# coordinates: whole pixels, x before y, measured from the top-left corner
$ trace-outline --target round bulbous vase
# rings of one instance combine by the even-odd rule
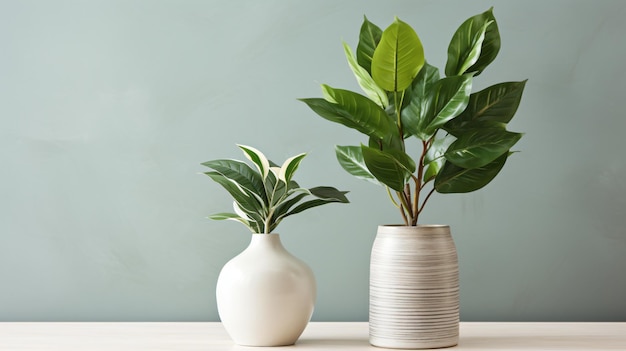
[[[459,277],[457,252],[448,225],[424,225],[422,226],[379,226],[377,234],[372,248],[370,266],[370,292],[369,327],[370,343],[375,346],[387,348],[414,349],[441,348],[458,345],[459,333]]]
[[[316,282],[312,271],[305,263],[288,252],[283,246],[279,234],[253,234],[249,247],[225,264],[219,275],[216,290],[217,307],[222,324],[235,343],[244,346],[282,346],[294,344],[304,330],[312,315],[316,297]]]

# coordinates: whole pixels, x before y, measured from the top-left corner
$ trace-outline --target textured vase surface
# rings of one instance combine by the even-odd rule
[[[218,278],[216,292],[218,312],[223,325],[235,343],[245,346],[281,346],[294,344],[304,330],[310,319],[313,311],[316,297],[316,282],[312,271],[305,263],[288,252],[283,246],[278,234],[253,234],[249,246],[241,253],[228,262],[222,269]]]
[[[459,281],[457,253],[449,226],[439,225],[431,226],[380,226],[372,248],[370,268],[370,294],[369,323],[370,344],[380,347],[408,349],[440,348],[458,345],[459,327]]]

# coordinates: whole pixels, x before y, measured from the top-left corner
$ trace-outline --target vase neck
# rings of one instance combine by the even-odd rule
[[[248,247],[249,250],[272,250],[281,251],[285,250],[281,242],[279,234],[252,234],[252,238]]]

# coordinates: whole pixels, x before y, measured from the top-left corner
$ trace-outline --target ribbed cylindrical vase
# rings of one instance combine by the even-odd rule
[[[457,253],[449,226],[443,225],[424,225],[422,226],[379,226],[372,250],[370,266],[370,294],[369,325],[370,343],[375,346],[388,348],[417,349],[450,347],[458,344],[459,328],[459,281]]]

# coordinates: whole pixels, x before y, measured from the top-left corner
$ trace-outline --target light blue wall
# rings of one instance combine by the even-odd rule
[[[318,83],[357,89],[340,48],[342,38],[354,47],[363,15],[385,28],[396,15],[413,26],[422,39],[429,62],[443,68],[449,39],[461,21],[494,6],[504,44],[498,58],[477,81],[479,89],[500,81],[529,79],[520,109],[510,128],[526,133],[499,177],[482,192],[435,197],[425,215],[426,222],[451,224],[458,249],[461,267],[462,320],[626,320],[626,158],[624,151],[626,80],[626,1],[334,1],[165,1],[33,1],[0,0],[0,321],[49,320],[218,320],[213,292],[220,267],[245,247],[250,236],[242,225],[208,221],[205,216],[231,207],[226,193],[202,174],[201,162],[220,157],[241,157],[234,143],[254,145],[278,162],[300,151],[310,152],[296,176],[305,187],[326,184],[349,190],[352,204],[322,207],[288,220],[278,229],[287,248],[310,264],[318,278],[319,294],[314,320],[367,320],[369,251],[378,225],[401,221],[382,189],[350,177],[335,163],[333,145],[360,143],[362,136],[319,118],[295,98],[320,96]]]

